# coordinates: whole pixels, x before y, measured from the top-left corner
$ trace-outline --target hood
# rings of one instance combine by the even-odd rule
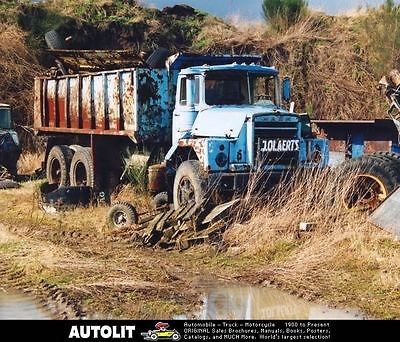
[[[250,105],[246,106],[240,105],[242,106],[214,106],[206,109],[199,112],[193,125],[192,132],[192,136],[220,137],[237,138],[247,118],[250,118],[256,114],[266,113],[264,114],[272,114],[277,112],[277,106],[260,106]],[[280,113],[287,113],[287,111],[281,109]]]

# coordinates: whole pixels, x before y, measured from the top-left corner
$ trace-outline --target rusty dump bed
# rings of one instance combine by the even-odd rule
[[[167,69],[160,69],[131,68],[103,72],[63,76],[55,78],[40,77],[35,79],[34,128],[38,134],[49,135],[60,133],[116,135],[128,136],[136,142],[153,141],[161,141],[170,135],[171,109],[173,105],[170,94]]]

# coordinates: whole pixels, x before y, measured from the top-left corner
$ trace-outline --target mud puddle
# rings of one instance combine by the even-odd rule
[[[41,320],[52,319],[51,314],[45,309],[39,306],[39,305],[34,298],[26,294],[14,291],[10,291],[0,288],[0,320],[15,319],[24,319]]]
[[[363,315],[354,310],[347,310],[333,309],[317,304],[311,303],[276,289],[266,287],[262,288],[250,286],[219,286],[217,287],[205,287],[204,304],[199,318],[204,319],[262,319],[277,320],[281,319],[290,320],[337,320],[341,319],[350,320],[365,319]]]

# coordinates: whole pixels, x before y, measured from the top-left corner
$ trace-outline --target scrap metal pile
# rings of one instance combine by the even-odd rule
[[[135,223],[128,224],[126,213],[123,209],[129,208],[135,212],[134,207],[127,203],[118,203],[111,208],[114,212],[114,222],[109,222],[110,226],[118,228],[112,233],[119,238],[124,238],[129,240],[133,243],[142,244],[148,247],[157,247],[165,249],[176,249],[183,250],[200,243],[210,243],[217,242],[220,235],[232,222],[233,218],[233,207],[237,210],[240,199],[238,199],[210,208],[204,203],[201,205],[192,202],[176,210],[167,205],[150,212],[137,215]]]

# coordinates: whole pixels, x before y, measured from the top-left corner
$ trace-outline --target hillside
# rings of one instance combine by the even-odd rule
[[[385,104],[383,98],[375,88],[382,74],[397,66],[400,38],[396,26],[399,16],[397,8],[381,8],[350,17],[334,17],[319,13],[312,13],[285,32],[277,32],[267,25],[255,26],[250,23],[232,24],[187,6],[169,7],[162,10],[143,8],[133,0],[98,1],[88,0],[83,1],[71,0],[65,1],[49,0],[39,4],[11,0],[0,3],[0,18],[3,23],[0,35],[0,48],[1,52],[0,69],[3,79],[0,85],[0,101],[12,103],[19,114],[19,122],[31,124],[32,98],[32,77],[52,65],[52,60],[45,50],[44,33],[55,28],[62,36],[69,37],[67,49],[128,49],[147,55],[160,46],[168,48],[170,52],[185,51],[208,53],[263,54],[265,63],[279,68],[282,75],[288,75],[292,80],[297,112],[308,112],[313,118],[336,119],[366,119],[385,116]],[[9,41],[17,41],[17,47]],[[14,56],[12,61],[6,56]]]

